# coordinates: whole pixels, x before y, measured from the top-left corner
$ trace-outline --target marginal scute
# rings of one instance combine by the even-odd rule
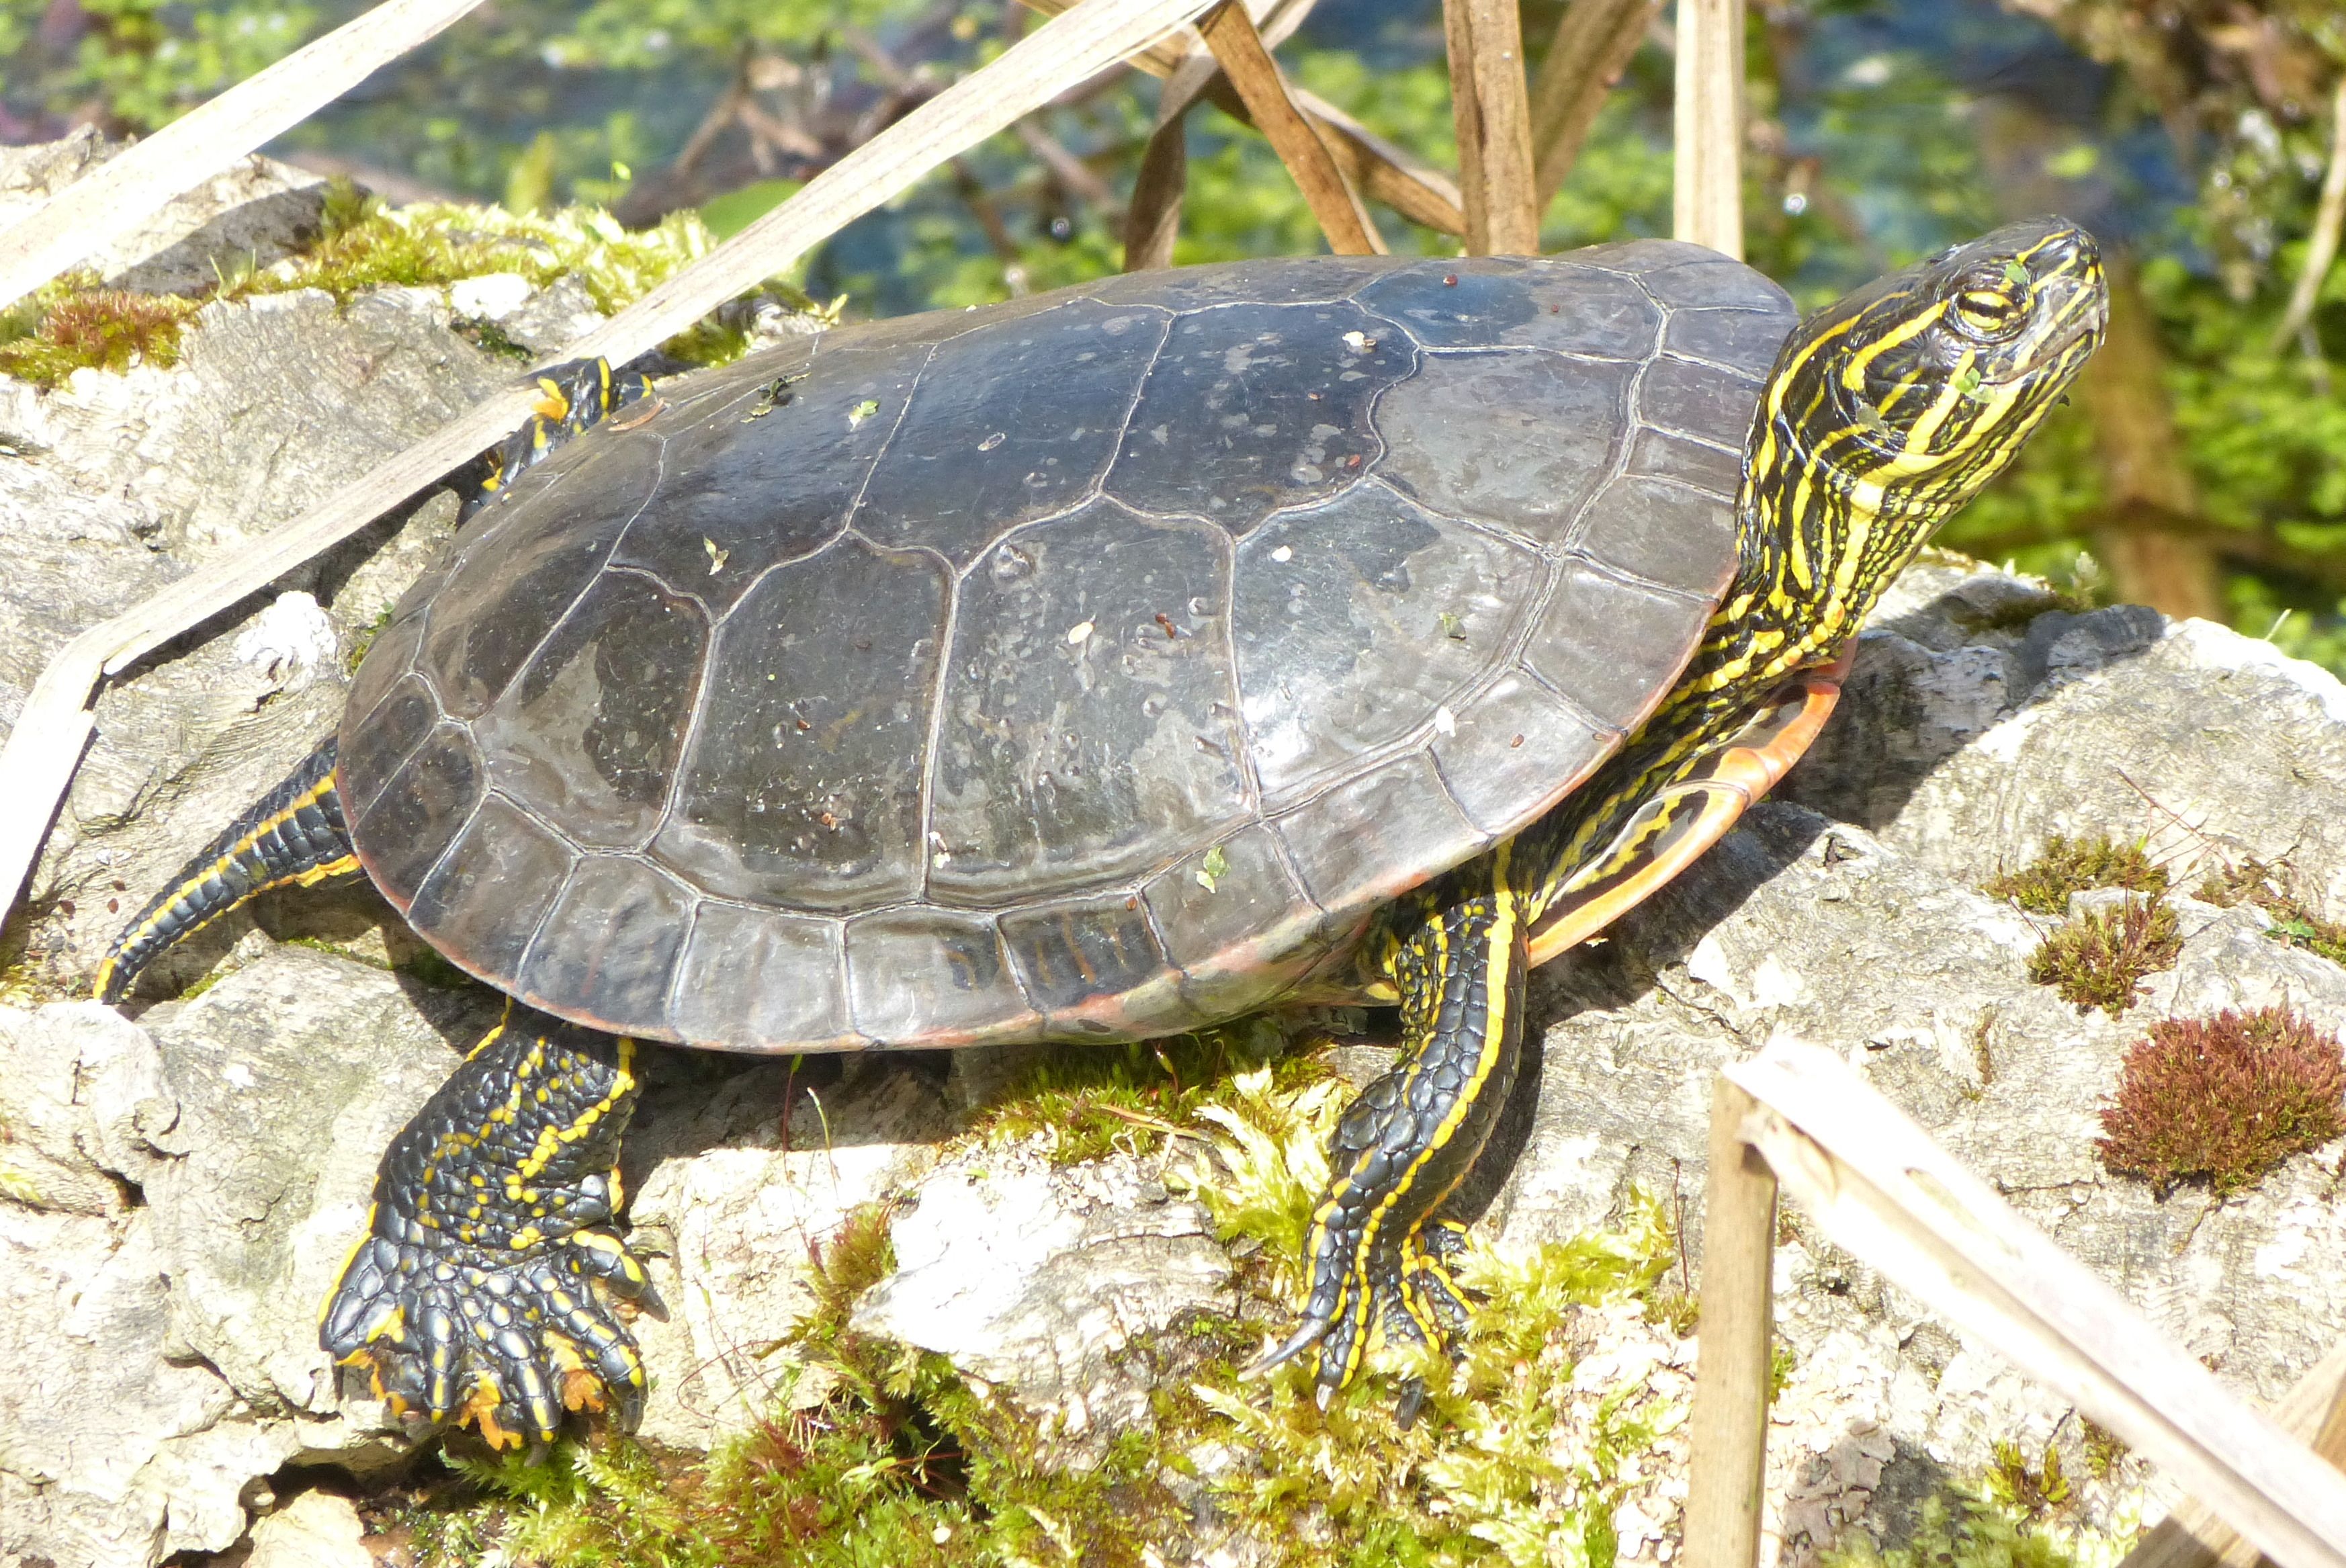
[[[668,820],[652,843],[653,855],[705,891],[722,897],[813,911],[842,911],[916,894],[921,878],[920,808],[947,585],[941,567],[929,555],[879,550],[851,535],[817,556],[773,569],[721,626],[711,648],[699,718]]]
[[[931,908],[878,911],[847,921],[844,934],[852,1027],[860,1033],[882,1044],[951,1045],[1027,1037],[1036,1014],[1020,992],[1004,958],[1000,936],[991,918]]]
[[[355,692],[342,731],[337,761],[337,786],[348,821],[362,822],[393,774],[443,716],[429,689],[419,677],[408,674],[362,707]]]
[[[1626,476],[1614,482],[1590,509],[1586,524],[1574,544],[1576,550],[1601,564],[1628,575],[1709,596],[1719,594],[1732,576],[1737,535],[1732,503],[1718,494],[1669,481]]]
[[[1343,785],[1328,789],[1276,820],[1276,828],[1312,900],[1333,918],[1361,912],[1385,901],[1423,879],[1415,867],[1455,865],[1481,847],[1482,839],[1448,795],[1426,753],[1409,753]]]
[[[678,1038],[688,1044],[726,1050],[780,1053],[851,1046],[856,1042],[848,1030],[842,932],[840,921],[704,900],[694,920],[675,990],[672,1021]]]
[[[1764,373],[1790,333],[1794,319],[1787,312],[1749,310],[1697,309],[1672,311],[1666,332],[1665,347],[1673,353],[1732,368],[1744,373]]]
[[[1652,350],[1663,313],[1631,278],[1566,262],[1528,263],[1515,258],[1461,259],[1439,272],[1419,268],[1395,273],[1361,290],[1360,301],[1402,322],[1417,341],[1429,348],[1486,349],[1495,346],[1537,348],[1582,357],[1636,361]]]
[[[1387,258],[1267,258],[1239,268],[1196,267],[1129,273],[1084,285],[1083,293],[1113,303],[1139,303],[1183,311],[1248,306],[1336,302],[1402,263]]]
[[[930,830],[929,898],[944,903],[995,908],[1140,874],[1240,819],[1249,807],[1234,678],[1227,649],[1227,536],[1209,524],[1149,522],[1110,502],[1096,502],[1075,515],[1019,532],[986,555],[963,583],[937,744]]]
[[[1539,543],[1559,543],[1611,468],[1623,432],[1635,366],[1573,361],[1535,351],[1429,355],[1417,376],[1387,394],[1376,416],[1390,450],[1378,472],[1399,488],[1438,513],[1496,520]]]
[[[1084,498],[1105,474],[1123,432],[1123,422],[1172,318],[1162,309],[1114,306],[1079,298],[1044,313],[984,325],[944,341],[933,351],[903,417],[855,511],[857,531],[882,545],[933,548],[962,568],[1008,530],[1065,510]]]
[[[1664,694],[1711,611],[1712,600],[1631,582],[1584,562],[1567,562],[1526,649],[1525,662],[1536,676],[1599,723],[1624,730],[1633,728]]]
[[[1166,969],[1166,958],[1135,895],[1114,893],[1099,898],[1016,911],[1001,917],[1004,942],[1030,1000],[1045,1012],[1056,1013],[1095,999],[1134,991]]]
[[[1595,724],[1586,714],[1522,674],[1509,673],[1460,708],[1450,734],[1437,734],[1432,751],[1448,793],[1479,830],[1496,838],[1520,812],[1523,799],[1561,797],[1610,755],[1619,738],[1617,731]]]
[[[558,820],[574,841],[591,847],[635,847],[657,828],[682,748],[707,651],[708,631],[696,604],[671,595],[635,571],[617,571],[604,575],[557,625],[515,681],[474,727],[496,788],[551,820]]]
[[[1181,993],[1201,1016],[1225,1016],[1268,1000],[1319,953],[1311,939],[1321,927],[1321,912],[1281,860],[1272,830],[1259,823],[1179,860],[1147,883],[1140,894],[1168,949],[1168,959],[1186,972]]]
[[[1740,450],[1749,433],[1760,390],[1757,373],[1747,381],[1706,365],[1664,356],[1646,367],[1638,390],[1637,417],[1647,423]]]
[[[1649,427],[1639,430],[1633,443],[1626,472],[1631,475],[1670,480],[1703,489],[1731,504],[1739,488],[1742,463],[1739,452]]]
[[[1237,305],[1178,319],[1144,384],[1105,493],[1147,514],[1204,515],[1242,533],[1271,510],[1325,498],[1354,482],[1379,453],[1370,412],[1378,394],[1410,374],[1417,355],[1407,339],[1354,304]]]
[[[516,496],[502,502],[483,519],[484,533],[468,545],[433,608],[419,662],[451,716],[470,719],[493,704],[547,631],[601,571],[622,528],[651,494],[659,472],[657,443],[581,443],[581,457],[559,469],[546,463],[546,488],[530,504]]]
[[[501,986],[514,985],[526,951],[568,878],[577,857],[568,843],[506,800],[494,794],[487,797],[451,848],[423,881],[407,912],[415,931],[466,966]]]
[[[393,902],[404,910],[422,879],[471,818],[484,788],[481,760],[469,733],[462,726],[444,723],[427,734],[393,772],[375,799],[364,809],[357,836],[372,879]]]
[[[588,1025],[625,1033],[672,1040],[675,1032],[667,1025],[669,992],[695,901],[691,891],[636,855],[590,855],[580,859],[522,963],[515,992],[525,1002]]]
[[[1547,567],[1529,547],[1433,514],[1379,484],[1368,484],[1312,511],[1283,514],[1250,535],[1238,550],[1233,624],[1248,738],[1267,802],[1275,810],[1311,789],[1356,770],[1362,759],[1423,727],[1434,711],[1502,661],[1543,582]]]

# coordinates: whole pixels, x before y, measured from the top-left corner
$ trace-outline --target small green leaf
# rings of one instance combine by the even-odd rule
[[[2016,260],[2007,260],[2004,267],[2003,280],[2006,288],[2016,290],[2023,289],[2027,281],[2027,272]]]
[[[1223,847],[1217,845],[1208,850],[1202,860],[1200,867],[1193,875],[1198,885],[1210,893],[1217,890],[1219,880],[1228,871],[1229,864]]]
[[[1449,639],[1464,641],[1466,636],[1463,621],[1456,615],[1447,612],[1439,612],[1437,619],[1443,633]]]
[[[848,415],[851,430],[857,428],[868,419],[879,412],[879,405],[876,400],[866,399],[852,406]]]

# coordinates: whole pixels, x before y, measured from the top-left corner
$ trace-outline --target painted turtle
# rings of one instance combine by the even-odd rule
[[[617,1142],[638,1092],[632,1037],[763,1053],[1151,1037],[1296,997],[1398,1004],[1402,1056],[1342,1117],[1312,1232],[1303,1324],[1262,1366],[1319,1346],[1321,1398],[1352,1377],[1375,1335],[1441,1342],[1464,1319],[1435,1212],[1478,1153],[1515,1074],[1525,969],[1596,932],[1696,857],[1799,756],[1831,707],[1857,626],[1932,531],[2006,464],[2098,340],[2106,306],[2092,241],[2052,219],[2011,227],[1870,285],[1801,325],[1775,284],[1712,251],[1647,240],[1542,259],[1271,260],[1121,277],[992,308],[845,329],[676,383],[533,467],[403,601],[363,661],[339,737],[211,847],[120,938],[98,981],[111,999],[159,946],[261,887],[363,870],[429,942],[519,1003],[393,1144],[321,1339],[404,1408],[548,1439],[566,1405],[638,1407],[644,1374],[607,1295],[646,1288],[613,1225]],[[567,422],[584,424],[611,402],[609,374],[591,366]]]

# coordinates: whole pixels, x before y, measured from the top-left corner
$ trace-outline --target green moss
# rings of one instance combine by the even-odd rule
[[[831,1374],[831,1392],[811,1410],[780,1411],[702,1461],[676,1459],[610,1436],[561,1446],[547,1463],[459,1459],[463,1482],[400,1513],[423,1563],[445,1568],[499,1553],[505,1561],[698,1568],[754,1562],[807,1567],[1057,1563],[1136,1568],[1178,1557],[1190,1516],[1170,1486],[1197,1487],[1285,1565],[1488,1564],[1557,1561],[1612,1561],[1612,1514],[1634,1485],[1651,1483],[1653,1443],[1684,1420],[1683,1403],[1626,1374],[1617,1388],[1575,1388],[1572,1341],[1581,1309],[1648,1301],[1678,1257],[1665,1206],[1640,1194],[1619,1228],[1535,1248],[1472,1246],[1457,1269],[1462,1285],[1485,1299],[1460,1363],[1389,1351],[1323,1415],[1300,1367],[1248,1384],[1236,1369],[1290,1309],[1294,1256],[1325,1166],[1321,1148],[1349,1091],[1318,1066],[1254,1064],[1229,1044],[1226,1072],[1198,1074],[1178,1050],[1210,1050],[1202,1041],[1127,1063],[1108,1086],[1179,1103],[1214,1142],[1176,1139],[1167,1181],[1203,1201],[1241,1256],[1242,1317],[1199,1317],[1134,1351],[1155,1359],[1154,1429],[1120,1436],[1091,1469],[1070,1468],[1032,1420],[998,1397],[974,1389],[941,1359],[852,1330],[852,1301],[892,1266],[884,1209],[859,1210],[815,1258],[816,1305],[792,1336],[799,1353]],[[1404,1430],[1394,1413],[1398,1379],[1414,1374],[1430,1386],[1424,1415]]]
[[[2103,1543],[2080,1542],[2074,1534],[2041,1527],[1999,1505],[1993,1498],[1943,1494],[1925,1499],[1914,1536],[1904,1545],[1884,1551],[1861,1530],[1853,1530],[1819,1557],[1820,1568],[2084,1568],[2116,1558],[2117,1551],[2084,1549]]]
[[[2096,1145],[2108,1169],[2148,1180],[2164,1191],[2185,1180],[2204,1180],[2218,1198],[2244,1190],[2292,1154],[2309,1151],[2346,1132],[2346,1064],[2338,1038],[2287,1008],[2267,1008],[2245,1014],[2228,1010],[2209,1019],[2160,1021],[2127,1053],[2115,1100],[2101,1112],[2104,1134]]]
[[[2093,911],[2050,932],[2029,961],[2029,979],[2053,987],[2083,1013],[2097,1006],[2115,1018],[2139,999],[2147,974],[2172,968],[2182,950],[2178,918],[2157,894],[2145,900],[2128,899],[2120,910]]]
[[[360,631],[352,639],[352,646],[345,657],[346,672],[355,675],[373,642],[389,625],[392,616],[392,607],[386,606],[369,626]]]
[[[2273,938],[2346,966],[2346,924],[2325,919],[2302,890],[2300,879],[2288,860],[2267,861],[2251,857],[2217,870],[2204,881],[2198,894],[2203,901],[2228,907],[2247,903],[2262,910],[2274,922],[2266,934]]]
[[[815,1258],[816,1308],[793,1336],[801,1353],[835,1374],[834,1391],[811,1410],[778,1412],[700,1461],[681,1461],[618,1437],[561,1445],[547,1461],[454,1460],[472,1486],[445,1504],[411,1510],[402,1518],[426,1564],[474,1563],[496,1551],[507,1561],[695,1568],[749,1563],[829,1568],[1067,1562],[1113,1568],[1142,1568],[1147,1544],[1170,1529],[1179,1505],[1158,1480],[1148,1440],[1128,1436],[1089,1470],[1055,1466],[1033,1421],[1003,1400],[974,1391],[942,1358],[853,1334],[847,1322],[853,1298],[892,1267],[884,1207],[860,1209]]]
[[[1320,1054],[1290,1050],[1285,1032],[1273,1018],[1253,1018],[1185,1035],[1119,1046],[1074,1045],[1055,1048],[1042,1055],[977,1111],[970,1130],[986,1143],[1037,1140],[1055,1164],[1070,1165],[1121,1153],[1151,1154],[1170,1139],[1203,1139],[1208,1107],[1229,1102],[1240,1074],[1268,1067],[1280,1092],[1295,1091],[1331,1077]]]
[[[488,273],[511,271],[542,287],[566,276],[576,279],[599,311],[613,314],[711,249],[717,241],[693,213],[678,212],[650,229],[628,230],[600,209],[573,208],[538,214],[438,202],[390,209],[339,180],[328,189],[319,237],[305,252],[268,268],[225,276],[203,300],[104,290],[87,273],[62,280],[0,318],[0,372],[46,385],[57,384],[80,367],[120,371],[139,362],[168,366],[176,362],[181,331],[206,302],[308,289],[323,289],[343,303],[365,290],[386,286],[439,287]],[[740,354],[749,341],[741,331],[712,320],[697,324],[663,345],[675,357],[694,363],[718,363]],[[492,352],[521,351],[490,324],[474,322],[467,333]],[[776,284],[786,299],[811,314],[828,317],[793,290]]]
[[[2167,871],[2149,861],[2140,841],[2120,846],[2105,836],[2073,840],[2057,833],[2049,840],[2036,859],[2016,871],[2000,872],[1981,886],[1990,896],[2007,899],[2034,913],[2066,915],[2072,893],[2098,888],[2116,887],[2152,895],[2165,891],[2169,884]]]
[[[2034,1464],[2017,1442],[2001,1439],[1994,1443],[1986,1485],[1989,1497],[2005,1509],[2032,1521],[2043,1519],[2066,1508],[2073,1497],[2057,1445],[2048,1442]]]

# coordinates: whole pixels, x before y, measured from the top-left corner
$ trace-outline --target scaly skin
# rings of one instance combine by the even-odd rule
[[[376,1390],[397,1412],[475,1422],[490,1444],[552,1441],[566,1410],[612,1407],[618,1423],[631,1429],[640,1415],[646,1376],[632,1337],[610,1307],[613,1296],[658,1304],[643,1269],[611,1227],[621,1196],[617,1161],[621,1138],[640,1093],[632,1044],[510,1003],[505,1016],[394,1140],[378,1172],[367,1234],[354,1248],[324,1313],[320,1342],[341,1363],[371,1368]]]

